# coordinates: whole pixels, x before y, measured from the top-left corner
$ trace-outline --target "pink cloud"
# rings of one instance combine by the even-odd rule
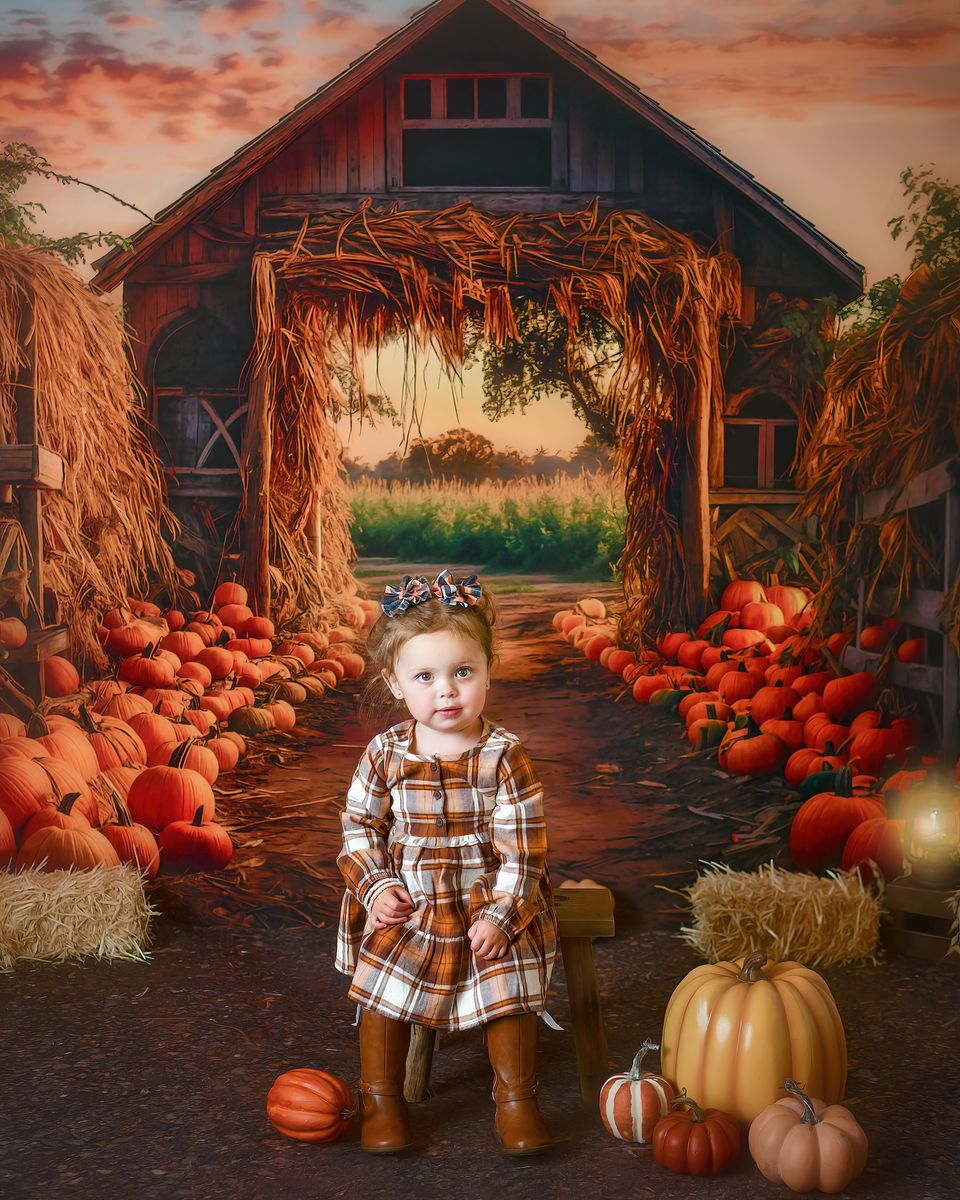
[[[228,0],[223,7],[210,6],[201,13],[199,24],[205,33],[217,36],[234,37],[245,32],[252,26],[268,24],[279,21],[284,15],[285,9],[280,0]]]
[[[106,20],[109,25],[121,31],[143,28],[160,28],[160,22],[144,14],[133,13],[126,11],[107,13]]]

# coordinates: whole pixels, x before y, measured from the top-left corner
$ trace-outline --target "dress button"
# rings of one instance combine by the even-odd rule
[[[439,763],[434,762],[432,766],[432,774],[439,774],[440,770]]]
[[[442,790],[436,790],[432,793],[435,799],[443,799],[443,794]]]
[[[442,817],[438,817],[437,819],[436,817],[436,824],[441,826],[444,824],[444,820]]]

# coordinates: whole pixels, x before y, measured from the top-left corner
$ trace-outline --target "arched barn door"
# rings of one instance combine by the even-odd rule
[[[192,550],[193,567],[201,567],[200,558],[219,559],[225,536],[234,520],[241,496],[240,455],[247,398],[240,382],[248,348],[236,335],[207,312],[184,313],[170,328],[153,355],[152,404],[158,453],[168,477],[171,506],[185,527],[182,550]]]

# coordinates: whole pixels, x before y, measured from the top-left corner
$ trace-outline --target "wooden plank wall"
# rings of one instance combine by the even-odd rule
[[[350,98],[300,138],[261,172],[259,178],[260,194],[264,199],[293,194],[377,193],[387,191],[386,168],[385,91],[382,75]]]

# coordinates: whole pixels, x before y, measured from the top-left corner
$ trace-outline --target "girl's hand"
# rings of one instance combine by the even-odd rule
[[[482,919],[474,922],[468,930],[468,937],[473,953],[478,959],[491,960],[502,958],[506,953],[509,946],[509,939],[505,932],[491,922]]]
[[[390,925],[404,923],[414,911],[415,907],[409,894],[406,890],[399,886],[386,889],[376,897],[370,910],[370,919],[375,928],[384,928]]]

